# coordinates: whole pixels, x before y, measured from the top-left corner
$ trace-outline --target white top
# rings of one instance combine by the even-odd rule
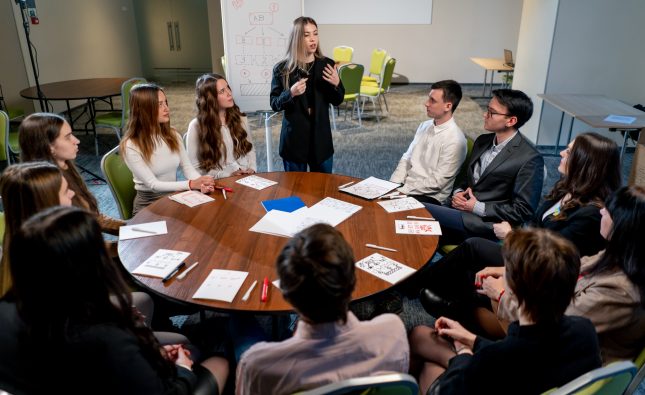
[[[190,161],[196,170],[203,175],[207,174],[217,178],[222,178],[230,176],[234,171],[251,169],[257,172],[255,146],[245,155],[237,159],[234,156],[234,146],[233,137],[228,127],[223,125],[221,129],[223,141],[226,152],[226,157],[220,160],[221,169],[212,169],[207,172],[199,168],[198,154],[199,140],[198,136],[199,130],[198,118],[194,118],[190,123],[186,135],[186,147]],[[247,133],[247,139],[251,141],[248,125],[247,117],[242,117],[242,124]]]
[[[309,389],[350,378],[373,375],[382,372],[392,372],[407,373],[409,366],[409,349],[406,330],[400,318],[392,314],[382,314],[369,321],[360,321],[349,311],[346,324],[335,322],[312,325],[300,320],[293,337],[280,342],[263,342],[257,343],[243,353],[237,368],[236,395],[268,394],[280,395],[292,394],[298,390]]]
[[[189,180],[201,177],[200,175],[191,164],[183,144],[181,144],[181,137],[176,132],[179,143],[179,152],[172,152],[163,140],[157,142],[153,153],[150,159],[150,163],[146,163],[137,146],[130,139],[126,143],[126,149],[123,154],[123,158],[126,164],[133,174],[133,178],[136,190],[158,192],[171,192],[183,190],[189,190]],[[182,181],[177,181],[177,170],[180,164],[184,175],[188,180]]]
[[[444,202],[450,195],[454,182],[467,155],[467,142],[463,133],[452,118],[438,126],[434,126],[434,120],[429,120],[421,123],[409,148],[403,155],[389,181],[405,184],[398,190],[404,194],[415,195],[426,195],[434,198],[440,202]]]

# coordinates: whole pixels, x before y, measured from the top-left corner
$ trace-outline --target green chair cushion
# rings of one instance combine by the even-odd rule
[[[378,87],[379,86],[373,87],[375,86],[367,86],[361,85],[360,93],[363,95],[372,96],[376,96],[380,93],[383,93],[383,89]]]
[[[10,121],[11,120],[24,116],[25,113],[23,109],[9,108],[7,110],[9,117]]]
[[[378,82],[377,78],[370,76],[363,76],[362,79],[362,83],[369,82],[373,82],[378,84]]]
[[[18,154],[21,152],[19,142],[19,135],[18,131],[11,131],[8,136],[9,148],[13,154]]]
[[[122,120],[122,116],[121,112],[108,112],[110,113],[105,113],[95,116],[95,125],[105,125],[120,128]]]

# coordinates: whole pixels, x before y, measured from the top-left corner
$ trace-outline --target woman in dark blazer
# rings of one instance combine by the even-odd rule
[[[558,167],[562,176],[537,211],[533,220],[525,225],[553,230],[569,240],[576,246],[581,256],[593,255],[604,248],[605,241],[600,235],[600,210],[605,199],[614,191],[620,187],[620,159],[617,145],[611,140],[595,133],[585,133],[576,137],[560,154],[562,158]],[[427,288],[421,292],[421,300],[431,315],[453,314],[459,310],[468,309],[472,300],[474,277],[475,273],[487,266],[502,266],[501,247],[500,243],[481,238],[470,238],[430,268],[422,281]],[[494,225],[495,233],[501,241],[513,230],[507,221]]]
[[[286,58],[274,66],[270,98],[271,108],[275,111],[284,111],[280,141],[280,155],[283,159],[285,171],[307,171],[307,165],[310,171],[331,173],[333,164],[333,145],[329,120],[329,104],[336,106],[342,103],[344,96],[344,89],[332,60],[323,56],[319,47],[317,23],[311,18],[299,16],[294,22],[289,40]]]

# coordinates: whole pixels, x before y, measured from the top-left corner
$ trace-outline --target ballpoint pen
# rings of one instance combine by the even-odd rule
[[[263,281],[263,283],[261,295],[261,302],[266,302],[268,299],[269,286],[269,282],[268,277],[265,277]]]
[[[176,278],[179,280],[180,280],[184,279],[189,272],[200,263],[198,262],[196,262],[189,267],[182,273]]]
[[[242,298],[242,301],[247,301],[249,298],[252,292],[257,284],[257,280],[255,280],[249,288]]]
[[[182,261],[176,268],[165,277],[162,280],[163,284],[164,283],[170,280],[174,275],[178,273],[178,271],[186,265],[185,262]]]
[[[386,250],[386,251],[399,252],[395,249],[394,249],[386,247],[376,245],[368,243],[367,245],[366,243],[366,247],[377,249]]]
[[[130,229],[137,232],[139,232],[153,234],[157,234],[157,232],[150,230],[145,229],[136,227],[134,227]]]

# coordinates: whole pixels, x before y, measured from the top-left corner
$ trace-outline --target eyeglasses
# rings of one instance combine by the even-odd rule
[[[486,113],[485,113],[488,117],[492,117],[494,115],[511,116],[512,116],[511,114],[499,113],[494,111],[489,107],[488,106]]]

